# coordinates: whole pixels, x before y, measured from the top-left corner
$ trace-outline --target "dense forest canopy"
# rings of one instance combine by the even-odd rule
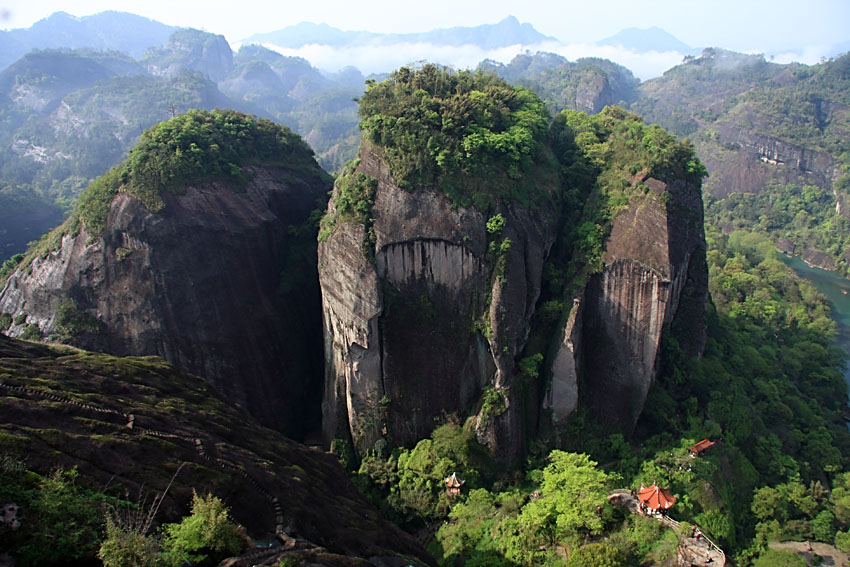
[[[369,140],[384,149],[384,157],[400,186],[436,185],[464,204],[478,200],[512,196],[535,200],[545,195],[545,188],[535,181],[545,180],[547,171],[553,170],[551,157],[544,152],[549,117],[542,101],[531,91],[513,87],[492,75],[465,71],[451,72],[433,65],[426,65],[419,69],[402,68],[380,83],[369,82],[360,103],[361,128]],[[487,176],[489,196],[474,190],[482,176]]]

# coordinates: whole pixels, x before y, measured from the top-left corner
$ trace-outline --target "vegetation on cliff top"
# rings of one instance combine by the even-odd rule
[[[464,71],[454,72],[432,65],[426,65],[417,71],[403,66],[382,83],[367,82],[367,90],[360,101],[361,128],[371,142],[383,148],[383,156],[397,182],[403,187],[435,185],[462,205],[472,204],[485,209],[502,198],[517,198],[524,202],[532,202],[543,197],[557,180],[553,177],[554,161],[546,153],[546,136],[549,120],[543,102],[533,93],[525,89],[512,87],[494,75]]]
[[[83,225],[92,236],[99,236],[105,228],[112,200],[119,192],[138,198],[151,212],[160,212],[165,205],[163,193],[181,194],[188,185],[210,181],[228,181],[237,192],[250,178],[250,166],[261,164],[277,165],[309,177],[325,179],[328,175],[315,164],[312,150],[295,133],[268,120],[230,110],[192,110],[170,120],[160,123],[145,131],[139,143],[124,161],[90,184],[80,197],[75,209],[62,225],[32,243],[25,255],[17,255],[4,263],[0,271],[0,285],[19,266],[60,247],[63,236],[77,234]]]
[[[151,212],[159,212],[165,205],[161,195],[167,192],[180,194],[189,184],[212,180],[228,180],[238,185],[244,183],[248,174],[243,168],[252,164],[271,163],[298,168],[309,168],[312,161],[312,150],[293,132],[269,121],[230,110],[193,110],[174,118],[158,124],[147,130],[124,162],[97,180],[81,195],[77,209],[82,222],[90,233],[97,235],[103,231],[111,199],[120,192],[137,197]]]

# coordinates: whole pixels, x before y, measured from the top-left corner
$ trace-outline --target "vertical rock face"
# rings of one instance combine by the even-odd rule
[[[476,209],[453,206],[447,196],[432,189],[402,190],[394,183],[377,148],[363,143],[357,170],[378,180],[373,209],[374,263],[364,253],[365,228],[356,222],[339,222],[332,234],[319,246],[319,271],[324,313],[326,372],[324,428],[327,439],[350,436],[357,450],[369,449],[382,437],[394,445],[410,444],[430,434],[436,419],[447,413],[466,413],[488,385],[510,398],[514,357],[523,347],[540,286],[542,264],[554,237],[554,217],[549,210],[535,213],[506,207],[501,211],[507,222],[498,240],[510,239],[509,249],[500,260],[488,251],[487,217]],[[498,451],[514,454],[520,451],[516,411],[508,405],[504,412],[480,426],[480,438]]]
[[[171,76],[179,73],[181,69],[187,67],[198,71],[213,81],[223,80],[233,69],[233,52],[223,35],[217,35],[193,29],[182,29],[173,33],[164,47],[150,50],[145,59],[148,70],[155,75],[166,75]]]
[[[704,162],[713,174],[706,182],[704,189],[717,198],[724,198],[735,192],[743,193],[760,192],[772,181],[788,184],[811,184],[826,188],[831,187],[838,171],[836,161],[826,152],[813,150],[791,144],[779,139],[757,133],[751,130],[730,123],[718,128],[718,137],[725,143],[737,148],[737,153],[730,155],[716,155],[712,152],[704,151]]]
[[[603,271],[591,278],[585,291],[583,343],[586,384],[593,411],[601,420],[629,433],[636,423],[656,374],[662,332],[674,325],[680,329],[684,348],[692,354],[700,354],[705,342],[704,311],[707,291],[702,206],[699,189],[680,181],[668,183],[648,178],[649,191],[645,198],[633,201],[615,219],[606,246]]]
[[[122,193],[113,199],[103,237],[94,239],[85,231],[64,238],[60,248],[12,275],[0,295],[0,311],[27,318],[25,323],[13,326],[7,333],[16,337],[34,323],[45,337],[58,333],[56,311],[69,298],[77,310],[95,317],[103,327],[100,333],[84,332],[65,339],[72,344],[117,355],[160,355],[182,370],[204,377],[229,398],[244,405],[263,422],[297,438],[317,422],[320,382],[309,378],[321,374],[319,298],[309,241],[296,238],[291,231],[304,223],[318,200],[329,188],[315,176],[301,176],[279,166],[250,167],[251,178],[243,192],[235,192],[229,183],[213,182],[192,186],[181,195],[165,194],[166,207],[159,213],[151,213],[136,199]]]
[[[552,368],[550,385],[543,400],[543,408],[550,412],[553,423],[563,424],[578,406],[578,386],[581,368],[582,338],[583,322],[582,299],[576,298],[558,342]]]

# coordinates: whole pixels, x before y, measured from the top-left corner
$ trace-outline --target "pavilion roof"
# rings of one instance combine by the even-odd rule
[[[638,498],[642,504],[653,510],[667,510],[673,506],[676,500],[667,489],[661,489],[656,483],[649,487],[642,486],[638,494]]]
[[[690,452],[698,454],[708,449],[713,446],[715,442],[708,439],[704,439],[699,442],[692,446],[691,445]]]
[[[453,474],[445,479],[446,487],[449,488],[460,488],[465,482],[465,480],[459,479],[454,471]]]

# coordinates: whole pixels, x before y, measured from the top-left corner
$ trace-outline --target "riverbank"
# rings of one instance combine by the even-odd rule
[[[782,261],[791,268],[801,277],[811,282],[827,299],[831,308],[831,318],[837,325],[836,345],[840,347],[850,357],[850,281],[834,272],[811,266],[798,256],[789,256],[785,254],[779,254]],[[845,379],[850,387],[850,363],[843,371]],[[850,420],[847,425],[850,427]]]

